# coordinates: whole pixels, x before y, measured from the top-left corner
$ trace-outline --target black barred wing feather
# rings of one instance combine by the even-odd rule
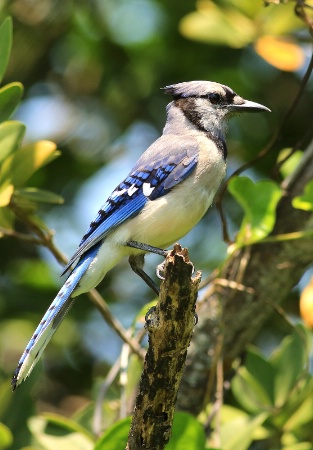
[[[126,178],[123,182],[119,184],[99,211],[95,219],[90,225],[77,250],[65,268],[62,274],[66,272],[74,262],[80,258],[85,252],[97,243],[102,240],[114,229],[122,223],[138,214],[148,200],[152,201],[164,195],[189,175],[194,169],[197,163],[198,152],[196,147],[193,151],[188,144],[185,149],[180,149],[179,154],[166,152],[165,156],[161,151],[149,161],[139,159],[133,170]],[[148,154],[150,147],[144,155]]]

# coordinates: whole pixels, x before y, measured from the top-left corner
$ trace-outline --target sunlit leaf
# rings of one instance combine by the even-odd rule
[[[0,188],[0,207],[2,207],[7,206],[10,202],[12,195],[14,191],[14,186],[11,184],[7,184],[9,185],[1,185]]]
[[[255,26],[251,20],[234,8],[221,8],[209,0],[202,0],[197,3],[197,10],[188,14],[181,20],[179,28],[182,35],[190,39],[238,48],[245,46],[253,40],[256,32]]]
[[[53,142],[47,141],[39,141],[39,142],[22,147],[20,150],[5,160],[2,167],[1,174],[1,180],[9,179],[16,188],[21,188],[34,172],[48,163],[58,156],[59,156],[60,152],[56,150],[56,146]]]
[[[301,68],[305,61],[305,57],[303,49],[293,40],[280,37],[270,36],[263,35],[255,42],[255,50],[260,56],[270,64],[279,69],[285,71],[295,71]]]
[[[312,179],[305,187],[304,192],[305,193],[300,196],[296,197],[292,200],[292,206],[295,208],[307,211],[312,211],[313,209],[313,181]]]
[[[222,425],[220,434],[222,446],[221,446],[223,450],[244,450],[248,449],[253,439],[253,435],[256,429],[267,419],[268,415],[267,413],[261,413],[255,417],[244,419],[245,418],[240,418],[231,422]]]
[[[277,4],[270,7],[260,9],[260,12],[256,18],[258,23],[259,28],[263,35],[280,36],[287,35],[294,31],[302,28],[303,26],[301,22],[297,16],[294,12],[294,2],[281,2],[281,4]]]
[[[2,23],[0,27],[0,82],[1,82],[5,73],[8,63],[10,55],[12,44],[12,19],[8,16]]]
[[[94,442],[85,431],[80,429],[79,425],[63,416],[59,416],[59,420],[53,418],[52,415],[46,415],[46,417],[40,417],[38,416],[30,418],[28,422],[30,430],[35,438],[35,442],[39,444],[40,448],[44,448],[46,450],[76,450],[80,448],[91,450],[94,448]]]
[[[0,89],[0,122],[2,122],[9,119],[17,107],[22,97],[23,93],[23,84],[16,82],[5,86]]]
[[[259,241],[268,235],[272,230],[274,226],[276,218],[276,206],[282,195],[280,187],[275,183],[269,180],[261,181],[255,183],[247,177],[237,177],[232,179],[229,185],[229,190],[244,210],[245,214],[242,224],[237,236],[236,245],[243,245]]]
[[[280,171],[284,179],[291,175],[299,164],[303,156],[303,152],[299,151],[294,151],[291,155],[280,167]],[[279,164],[282,161],[290,154],[291,150],[290,148],[287,148],[280,151],[280,152],[277,160]]]
[[[26,129],[25,125],[19,122],[15,121],[9,121],[0,124],[0,164],[12,153],[17,150],[24,135]],[[0,169],[0,180],[4,180],[3,173],[4,169],[3,166]]]
[[[15,196],[24,198],[24,199],[37,203],[62,204],[63,204],[64,200],[61,196],[49,191],[44,190],[36,188],[28,187],[27,188],[23,188],[15,191]]]
[[[228,0],[228,3],[238,10],[243,13],[247,16],[251,18],[255,18],[260,11],[261,13],[264,8],[263,4],[261,2],[248,0]]]
[[[93,436],[92,435],[88,430],[80,425],[76,422],[62,415],[50,413],[47,413],[43,414],[44,419],[48,421],[48,422],[65,429],[71,431],[76,431],[82,434],[83,434],[93,440]]]

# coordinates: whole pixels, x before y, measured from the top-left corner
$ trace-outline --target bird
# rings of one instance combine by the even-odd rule
[[[158,287],[143,270],[145,254],[152,252],[166,257],[166,249],[185,235],[199,222],[210,206],[226,172],[227,156],[226,135],[228,120],[235,115],[246,112],[270,112],[270,109],[258,103],[244,99],[226,85],[209,81],[188,81],[166,86],[163,91],[173,98],[166,108],[166,120],[162,135],[144,152],[124,180],[116,187],[98,212],[81,241],[75,253],[63,270],[62,275],[68,272],[68,277],[36,329],[20,359],[12,379],[12,390],[16,389],[29,375],[77,296],[97,286],[109,270],[116,265],[125,257],[129,257],[130,266],[158,294]]]

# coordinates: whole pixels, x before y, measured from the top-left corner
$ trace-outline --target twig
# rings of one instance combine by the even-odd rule
[[[120,368],[120,356],[111,368],[107,375],[105,379],[102,383],[95,404],[92,425],[93,432],[96,437],[100,437],[102,430],[102,408],[103,400],[109,388],[117,376],[119,372]]]
[[[170,438],[177,394],[184,367],[188,347],[193,333],[195,304],[200,280],[200,273],[196,274],[195,278],[191,279],[192,265],[189,260],[187,251],[176,244],[172,252],[167,256],[165,264],[165,279],[161,286],[159,301],[154,311],[147,322],[149,334],[149,347],[146,355],[144,367],[140,382],[139,390],[136,400],[131,427],[128,439],[127,450],[133,450],[147,449],[162,450]]]
[[[108,324],[124,342],[128,344],[132,351],[138,355],[142,360],[145,355],[145,351],[140,345],[137,340],[131,338],[130,334],[114,316],[111,312],[103,298],[96,289],[92,289],[92,290],[88,292],[88,297],[97,308],[101,314],[104,319]]]
[[[44,245],[42,240],[27,234],[21,233],[14,230],[7,229],[2,227],[0,227],[0,235],[6,236],[9,237],[13,237],[20,240],[37,245]]]

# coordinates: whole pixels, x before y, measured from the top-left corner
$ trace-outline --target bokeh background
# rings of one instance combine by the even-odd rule
[[[72,255],[89,224],[106,198],[128,172],[139,156],[160,134],[165,122],[165,107],[170,100],[160,88],[173,83],[198,79],[217,81],[229,86],[245,98],[259,102],[272,109],[272,114],[240,116],[231,122],[228,135],[229,173],[256,156],[272,136],[297,93],[311,54],[310,36],[301,19],[294,14],[294,3],[264,5],[261,0],[218,1],[116,0],[1,0],[0,5],[0,20],[11,14],[13,20],[14,38],[11,58],[4,82],[21,81],[25,89],[23,100],[14,117],[27,125],[24,143],[46,138],[55,142],[62,153],[60,157],[33,176],[28,185],[52,191],[64,197],[64,205],[44,207],[38,212],[48,226],[55,231],[55,244],[68,256]],[[15,432],[15,449],[27,444],[26,418],[30,411],[55,411],[68,415],[89,402],[95,394],[95,381],[102,378],[120,353],[121,341],[106,324],[85,296],[81,296],[48,347],[43,358],[29,380],[17,392],[6,422]],[[61,268],[48,251],[15,239],[6,238],[0,240],[0,378],[6,387],[28,339],[62,283],[59,275]],[[99,289],[113,312],[127,328],[141,307],[153,299],[153,295],[133,273],[126,260],[108,274]],[[222,240],[221,224],[214,206],[196,228],[180,242],[189,248],[194,265],[206,276],[226,257],[226,245]],[[247,174],[254,179],[270,178],[279,151],[300,142],[305,146],[305,135],[312,126],[313,85],[310,81],[296,110],[289,119],[272,151]],[[242,216],[239,208],[226,194],[224,205],[232,234],[238,228]],[[274,326],[264,334],[268,352],[280,334],[279,318]],[[292,317],[298,317],[298,291],[294,290],[286,307]],[[152,275],[160,258],[151,255],[147,259],[147,271]],[[22,224],[17,224],[19,231],[25,231]],[[3,395],[8,405],[8,394]]]

